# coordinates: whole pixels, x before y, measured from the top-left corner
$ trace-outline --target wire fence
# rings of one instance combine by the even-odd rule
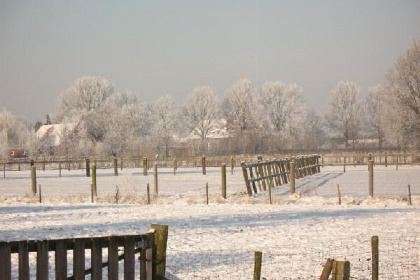
[[[322,242],[316,242],[316,237],[309,240],[300,240],[299,245],[294,244],[273,248],[262,248],[262,279],[270,280],[275,279],[319,279],[324,265],[328,258],[346,260],[350,262],[350,279],[358,279],[365,280],[372,279],[372,253],[370,237],[360,241],[358,237],[352,240],[336,240],[332,238],[328,240],[323,239]],[[229,252],[216,250],[187,253],[181,251],[171,250],[168,255],[167,267],[174,279],[180,279],[184,280],[193,279],[251,279],[254,271],[254,251],[233,249]],[[392,279],[406,280],[420,279],[420,232],[414,233],[401,232],[393,236],[385,235],[379,237],[379,279],[385,280]]]

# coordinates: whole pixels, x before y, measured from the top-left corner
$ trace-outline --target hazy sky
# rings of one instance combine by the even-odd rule
[[[172,95],[179,105],[196,85],[210,85],[221,99],[228,88],[240,78],[249,78],[258,89],[267,80],[298,84],[302,87],[307,105],[322,110],[326,108],[332,88],[342,79],[352,80],[360,84],[364,93],[371,87],[383,81],[384,76],[399,55],[416,38],[420,38],[420,0],[300,1],[245,1],[198,0],[184,1],[154,1],[24,0],[0,0],[0,107],[22,116],[33,123],[38,119],[44,120],[47,113],[54,114],[59,96],[79,77],[86,75],[102,76],[112,82],[117,90],[129,90],[140,94],[145,101],[149,102],[161,95]]]

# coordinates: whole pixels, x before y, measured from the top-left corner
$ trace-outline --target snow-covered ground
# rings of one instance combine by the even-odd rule
[[[118,177],[113,176],[113,170],[98,170],[98,201],[90,204],[90,178],[85,177],[82,171],[62,171],[62,177],[58,178],[58,171],[38,171],[38,184],[42,185],[43,203],[39,204],[29,193],[30,188],[29,171],[6,172],[6,178],[0,178],[0,240],[43,239],[89,236],[121,235],[146,232],[152,223],[169,224],[167,267],[178,279],[252,279],[254,251],[263,251],[263,276],[267,279],[317,279],[327,258],[341,258],[351,261],[351,279],[370,279],[370,238],[374,235],[379,235],[380,263],[380,279],[420,279],[420,166],[400,166],[398,171],[393,167],[375,167],[375,198],[368,198],[368,168],[347,166],[346,174],[340,167],[326,167],[318,174],[297,181],[297,195],[288,195],[288,184],[273,190],[273,205],[268,204],[268,192],[263,192],[250,198],[246,196],[242,175],[238,167],[227,179],[227,200],[220,198],[220,168],[209,168],[205,177],[199,168],[181,168],[174,177],[172,169],[159,169],[159,196],[152,201],[152,205],[146,205],[146,186],[149,182],[153,194],[153,173],[143,177],[140,169],[123,169]],[[116,184],[120,190],[122,204],[113,204]],[[337,184],[340,184],[343,203],[340,207],[337,202]],[[410,183],[414,206],[408,206],[407,191]],[[205,204],[205,186],[208,181],[210,196],[210,205]]]

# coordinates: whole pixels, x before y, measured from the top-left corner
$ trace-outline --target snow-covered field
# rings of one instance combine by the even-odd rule
[[[152,223],[169,224],[167,266],[169,271],[180,279],[252,279],[254,251],[263,251],[263,276],[267,279],[317,279],[327,258],[339,258],[351,261],[351,279],[370,279],[370,238],[374,235],[379,235],[380,263],[380,279],[420,279],[420,166],[400,166],[398,171],[393,167],[375,167],[375,198],[368,198],[368,174],[366,166],[354,167],[348,166],[345,174],[341,167],[324,167],[321,173],[297,181],[297,195],[288,196],[289,185],[273,189],[273,205],[268,204],[268,193],[264,192],[250,198],[246,196],[242,175],[238,168],[232,176],[228,171],[227,200],[220,198],[220,168],[209,168],[205,177],[199,168],[180,168],[175,177],[171,169],[159,169],[159,196],[152,201],[152,205],[146,205],[146,186],[149,182],[153,194],[153,173],[143,177],[140,169],[123,169],[118,177],[113,176],[113,170],[98,170],[98,201],[90,204],[90,188],[91,178],[87,178],[81,170],[69,171],[63,170],[61,179],[56,171],[38,171],[38,182],[42,187],[43,203],[39,204],[29,193],[30,187],[29,171],[6,172],[6,178],[0,178],[0,240],[43,239],[120,234],[146,233]],[[113,203],[116,184],[122,196],[118,205]],[[211,204],[205,205],[205,185],[208,181]],[[340,207],[337,202],[337,184],[340,184],[343,203]],[[414,206],[408,206],[407,191],[410,183]]]

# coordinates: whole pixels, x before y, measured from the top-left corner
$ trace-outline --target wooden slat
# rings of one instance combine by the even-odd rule
[[[91,252],[92,260],[91,264],[92,270],[92,280],[101,280],[102,278],[102,249],[101,240],[97,239],[93,239],[92,241]]]
[[[39,280],[48,280],[49,269],[48,260],[48,240],[44,240],[42,241],[38,241],[37,244],[37,264],[36,279]]]
[[[18,262],[19,280],[29,280],[29,260],[28,243],[25,241],[21,241],[20,243],[19,241],[18,249],[19,253]]]
[[[124,248],[124,280],[134,280],[135,270],[135,256],[134,251],[135,243],[133,238],[131,237],[127,237],[125,241]]]
[[[84,274],[85,268],[85,244],[84,240],[75,240],[75,242],[73,252],[73,275],[75,280],[84,280],[85,278]]]
[[[11,246],[9,243],[5,242],[1,242],[0,245],[0,259],[2,260],[0,263],[0,279],[11,280]]]
[[[111,280],[118,280],[118,245],[117,241],[115,237],[111,237],[109,238],[108,257],[109,262],[108,271],[108,279]]]
[[[66,244],[64,240],[57,240],[55,246],[55,270],[56,280],[65,279],[67,278],[67,251]]]

